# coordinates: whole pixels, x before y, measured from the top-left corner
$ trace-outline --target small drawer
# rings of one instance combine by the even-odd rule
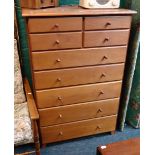
[[[108,31],[93,31],[85,32],[84,35],[84,47],[91,47],[108,46],[125,45],[127,45],[128,44],[129,34],[130,31],[128,30],[110,30]]]
[[[62,88],[51,89],[45,90],[40,90],[36,91],[36,95],[37,105],[38,108],[46,108],[50,107],[67,105],[72,104],[80,103],[89,101],[93,101],[105,99],[115,98],[120,96],[122,81],[117,81],[115,82],[111,82],[95,84],[78,86]]]
[[[32,61],[33,69],[36,70],[52,69],[63,68],[74,67],[81,66],[98,65],[112,63],[118,63],[125,62],[126,56],[127,47],[125,46],[121,46],[123,47],[108,47],[98,48],[84,49],[68,50],[50,51],[36,52],[32,52]]]
[[[39,34],[29,34],[30,39],[31,49],[33,51],[47,50],[54,49],[59,49],[76,48],[81,48],[82,46],[82,33],[80,32],[71,32],[69,33],[55,33]]]
[[[131,24],[131,21],[132,17],[130,16],[98,16],[94,17],[85,17],[85,30],[101,30],[116,29],[129,29]]]
[[[116,127],[116,123],[117,115],[113,115],[111,116],[103,117],[99,118],[82,121],[75,122],[71,123],[61,124],[63,125],[57,125],[45,127],[41,127],[41,133],[42,143],[44,144],[52,142],[60,141],[69,139],[76,138],[84,136],[106,132],[114,131]]]
[[[98,83],[100,82],[111,81],[122,80],[124,68],[124,63],[122,64],[106,65],[89,67],[85,67],[66,69],[56,70],[44,71],[34,72],[34,77],[35,89],[40,89],[53,88],[57,87],[70,86],[84,84]]]
[[[33,33],[48,32],[56,32],[73,31],[78,31],[82,30],[82,18],[80,17],[70,17],[60,18],[62,17],[54,18],[48,18],[44,17],[46,18],[30,18],[28,21],[28,25],[29,33]]]
[[[119,99],[117,98],[115,99],[103,100],[99,101],[89,102],[80,104],[70,105],[58,107],[44,109],[40,109],[39,112],[40,122],[40,126],[46,126],[59,124],[66,123],[70,122],[83,120],[95,118],[117,114],[118,110],[119,103]]]

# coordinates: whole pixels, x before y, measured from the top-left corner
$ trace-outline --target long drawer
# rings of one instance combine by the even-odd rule
[[[32,60],[33,70],[37,70],[52,69],[60,68],[75,67],[80,66],[97,65],[113,63],[118,63],[125,62],[127,48],[126,46],[122,46],[120,47],[108,47],[96,48],[84,49],[68,50],[50,51],[36,52],[32,52]]]
[[[53,33],[37,34],[29,34],[31,46],[31,50],[34,51],[43,50],[58,49],[62,49],[77,48],[81,48],[82,46],[82,33],[80,32],[67,32],[65,33]]]
[[[95,118],[117,114],[118,110],[119,101],[119,97],[115,99],[102,100],[100,101],[88,102],[80,104],[71,105],[56,107],[53,108],[39,109],[40,122],[40,126],[46,126],[59,124],[76,121],[84,120],[88,119]]]
[[[84,47],[91,47],[106,46],[110,46],[123,45],[127,45],[128,43],[129,35],[129,31],[130,33],[129,29],[125,30],[115,30],[99,31],[94,31],[84,32]]]
[[[122,80],[124,69],[124,63],[122,64],[106,65],[89,67],[85,67],[66,69],[56,70],[44,71],[34,72],[34,77],[35,89],[56,88],[54,87],[58,87],[69,86],[84,84],[96,83],[108,81]]]
[[[29,34],[30,33],[34,33],[39,32],[37,33],[44,32],[58,32],[69,31],[73,31],[82,30],[82,17],[68,17],[64,18],[61,17],[57,18],[30,18],[28,21]]]
[[[115,115],[111,116],[110,116],[93,119],[82,121],[80,121],[72,123],[68,123],[60,125],[56,125],[47,127],[41,127],[41,133],[42,143],[44,144],[46,143],[60,141],[75,138],[89,135],[101,133],[105,132],[114,131],[115,129],[117,116]]]
[[[125,29],[130,28],[131,22],[131,16],[96,16],[94,17],[85,17],[85,30],[100,30],[115,29]]]
[[[115,98],[120,96],[122,81],[118,81],[114,82],[111,82],[95,84],[78,86],[62,88],[51,89],[45,90],[40,90],[36,91],[36,96],[38,109],[39,108],[53,107],[56,106],[65,105],[78,103],[90,101],[100,100],[102,99]]]

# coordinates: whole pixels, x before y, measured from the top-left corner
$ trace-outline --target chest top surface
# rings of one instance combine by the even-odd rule
[[[125,9],[85,9],[78,6],[65,6],[61,7],[52,8],[40,9],[22,9],[22,16],[25,17],[31,17],[48,16],[52,16],[50,17],[59,16],[84,16],[88,15],[92,16],[93,15],[129,15],[136,14],[136,11]]]

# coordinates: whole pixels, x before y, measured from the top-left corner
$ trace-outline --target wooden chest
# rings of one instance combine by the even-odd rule
[[[26,19],[29,40],[31,65],[33,80],[33,89],[40,117],[39,125],[42,142],[43,144],[75,138],[99,133],[115,131],[121,90],[128,43],[132,16],[136,12],[124,9],[98,9],[90,10],[77,7],[59,7],[57,8],[38,10],[33,10],[23,9],[23,15]]]

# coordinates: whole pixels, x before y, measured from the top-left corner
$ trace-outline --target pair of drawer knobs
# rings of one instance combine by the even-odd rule
[[[62,103],[63,103],[61,95],[60,97],[59,95],[57,99]],[[105,91],[100,91],[99,94],[99,96],[102,95],[106,94],[103,92]]]
[[[108,58],[109,57],[103,56],[102,58],[102,62],[103,60],[107,60]],[[61,62],[61,59],[59,58],[55,60],[57,61],[55,62]]]
[[[103,112],[103,111],[100,107],[97,112],[98,113]],[[62,114],[59,114],[59,118],[62,118]]]
[[[97,125],[96,130],[101,129],[102,129],[100,125]],[[63,132],[61,130],[59,133],[60,136],[63,136]]]
[[[107,37],[103,40],[103,43],[105,43],[109,41],[111,39]],[[59,45],[57,44],[60,44],[60,41],[58,40],[56,40],[55,43],[55,44]]]
[[[103,26],[107,27],[111,25],[111,24],[112,23],[108,22]],[[59,24],[55,24],[54,27],[57,28],[59,27]],[[44,0],[42,0],[42,1],[43,1]]]
[[[57,82],[61,82],[63,80],[61,78],[57,78],[56,80]],[[101,77],[106,77],[106,76],[103,72],[100,77],[103,78]]]

